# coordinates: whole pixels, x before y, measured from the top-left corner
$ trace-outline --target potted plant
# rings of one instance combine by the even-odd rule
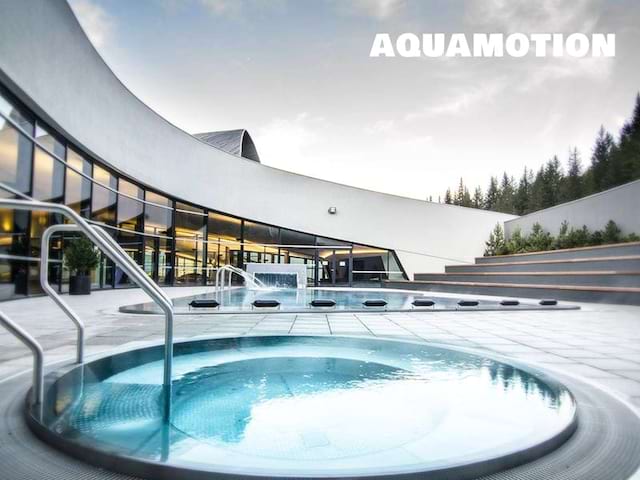
[[[91,288],[91,281],[90,272],[99,264],[99,255],[92,242],[87,238],[83,236],[72,240],[64,252],[64,259],[65,265],[71,273],[69,285],[69,291],[70,295],[86,295],[90,294]]]

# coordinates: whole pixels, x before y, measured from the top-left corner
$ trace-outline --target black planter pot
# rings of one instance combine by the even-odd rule
[[[91,291],[91,278],[89,275],[79,274],[77,275],[70,276],[69,283],[69,295],[89,295]]]

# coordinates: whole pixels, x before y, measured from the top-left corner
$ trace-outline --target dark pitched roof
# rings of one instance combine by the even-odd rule
[[[215,147],[234,155],[243,157],[260,163],[260,160],[255,145],[248,131],[241,129],[234,130],[200,133],[194,134],[193,136]]]

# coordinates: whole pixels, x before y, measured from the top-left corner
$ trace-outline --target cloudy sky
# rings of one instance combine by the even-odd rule
[[[265,165],[374,190],[435,201],[462,176],[470,186],[487,185],[490,176],[506,170],[518,177],[525,165],[536,168],[556,153],[564,162],[570,147],[577,146],[588,165],[593,139],[601,124],[615,133],[630,114],[635,96],[640,87],[640,3],[636,0],[351,0],[71,0],[72,6],[98,51],[128,88],[162,116],[189,133],[240,128],[250,130]],[[398,58],[369,58],[373,38],[377,32],[452,33],[497,32],[616,33],[616,58]]]

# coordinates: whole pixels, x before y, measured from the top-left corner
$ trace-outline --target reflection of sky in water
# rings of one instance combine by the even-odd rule
[[[514,367],[464,353],[408,344],[384,348],[374,342],[359,341],[357,347],[345,348],[346,339],[323,345],[297,345],[294,339],[268,346],[177,356],[178,373],[175,380],[171,457],[179,461],[220,464],[246,463],[265,468],[319,466],[341,469],[395,465],[436,464],[444,460],[468,458],[542,440],[565,425],[572,415],[573,403],[567,392]],[[114,375],[107,381],[86,386],[82,401],[57,421],[58,430],[70,437],[93,438],[126,452],[157,459],[160,455],[159,408],[160,388],[158,384],[137,382],[157,370],[156,362]]]
[[[417,292],[396,291],[380,288],[372,290],[344,289],[303,289],[287,288],[264,290],[254,290],[243,288],[234,288],[223,292],[202,294],[173,299],[174,305],[179,311],[189,310],[188,304],[194,299],[217,299],[221,304],[220,309],[233,311],[242,310],[252,310],[252,302],[257,299],[277,300],[281,303],[280,310],[298,311],[303,310],[323,311],[323,309],[309,307],[309,303],[315,299],[333,299],[336,303],[335,310],[363,310],[363,301],[374,299],[383,299],[387,301],[387,310],[411,310],[413,300],[417,298],[429,298],[436,302],[435,309],[458,309],[457,303],[459,299],[454,297],[445,297]],[[481,298],[479,306],[489,308],[501,308],[498,301]],[[144,311],[157,311],[157,306],[152,302],[136,305],[136,309]],[[508,307],[512,309],[537,307],[537,301],[523,301],[520,307]]]

